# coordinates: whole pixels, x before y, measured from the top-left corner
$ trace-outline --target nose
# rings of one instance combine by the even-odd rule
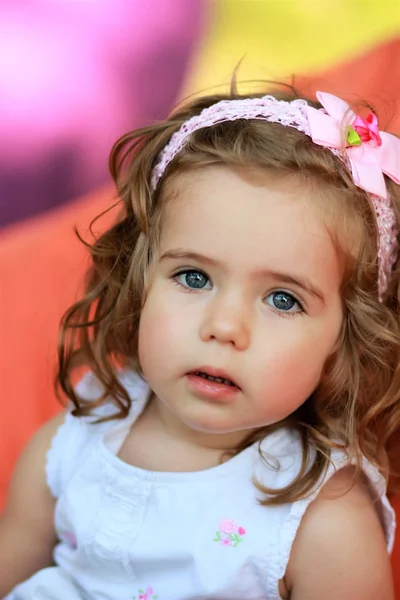
[[[222,344],[229,344],[242,351],[249,347],[251,332],[251,317],[250,310],[245,301],[237,296],[220,295],[212,300],[208,307],[201,327],[200,334],[201,340],[206,342],[214,340]]]

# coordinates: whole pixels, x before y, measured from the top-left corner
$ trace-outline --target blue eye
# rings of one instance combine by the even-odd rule
[[[286,292],[282,291],[276,291],[267,296],[266,300],[268,304],[278,311],[283,312],[289,313],[293,313],[302,312],[302,308],[296,298],[290,294]]]
[[[176,279],[179,284],[186,288],[202,290],[203,289],[211,289],[211,283],[209,279],[203,272],[196,270],[186,270],[176,274],[174,278]],[[209,284],[207,288],[207,284]]]

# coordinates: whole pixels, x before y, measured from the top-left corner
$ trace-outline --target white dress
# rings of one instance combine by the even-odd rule
[[[44,569],[16,587],[6,600],[199,600],[279,600],[278,582],[285,572],[292,544],[305,511],[321,487],[335,471],[332,466],[323,481],[307,499],[277,507],[264,507],[256,501],[260,495],[252,481],[253,475],[270,487],[283,487],[297,474],[301,460],[301,446],[296,434],[286,429],[273,433],[263,443],[263,452],[272,458],[266,463],[261,460],[256,443],[220,466],[198,472],[151,472],[129,465],[116,456],[132,424],[145,406],[149,392],[146,384],[133,373],[124,373],[120,378],[132,398],[132,410],[126,419],[94,424],[92,418],[74,418],[69,414],[55,436],[47,461],[47,479],[52,494],[57,498],[55,520],[59,541],[54,552],[55,567]],[[388,551],[392,548],[395,527],[394,514],[385,495],[384,479],[365,461],[364,470],[379,499],[379,509],[386,535]],[[79,393],[89,398],[97,397],[99,387],[90,374],[79,385]],[[342,453],[336,451],[332,459],[337,469],[349,463]],[[100,411],[115,411],[110,405]]]

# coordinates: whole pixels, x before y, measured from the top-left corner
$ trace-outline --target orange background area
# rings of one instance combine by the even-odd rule
[[[53,390],[53,382],[57,357],[58,329],[60,318],[68,306],[78,298],[78,282],[82,280],[87,264],[87,257],[84,247],[78,240],[73,229],[75,225],[86,239],[90,220],[111,204],[113,190],[106,189],[80,199],[51,213],[20,225],[15,225],[0,235],[0,312],[2,316],[0,354],[0,388],[2,392],[0,430],[0,512],[3,506],[10,476],[18,455],[28,439],[37,428],[60,409]],[[106,217],[102,222],[105,228],[107,224]],[[112,219],[109,213],[108,222]]]

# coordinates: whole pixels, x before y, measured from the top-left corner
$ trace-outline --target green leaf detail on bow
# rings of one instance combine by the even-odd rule
[[[346,129],[346,140],[349,146],[359,146],[362,144],[362,140],[357,132],[352,126],[348,125]]]

